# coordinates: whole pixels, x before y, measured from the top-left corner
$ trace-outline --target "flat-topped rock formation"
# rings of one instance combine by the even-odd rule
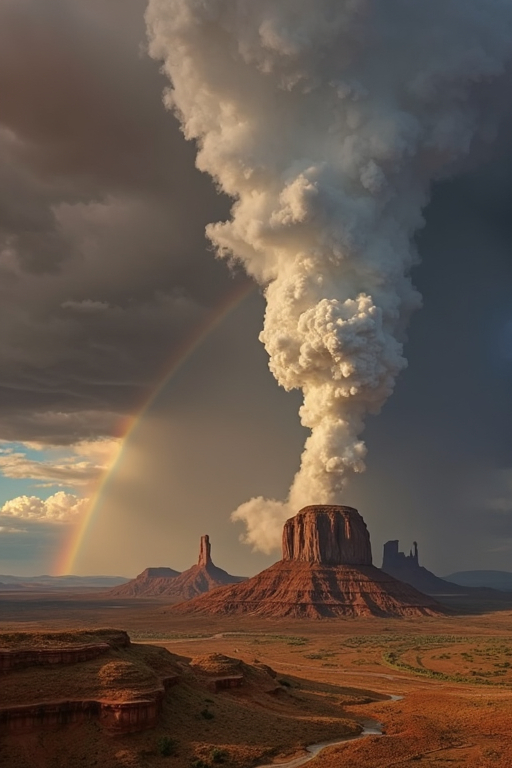
[[[283,534],[283,559],[254,577],[242,583],[220,589],[172,608],[178,613],[244,614],[279,617],[308,617],[315,618],[345,616],[412,616],[441,614],[446,610],[434,600],[372,565],[370,538],[363,518],[352,507],[327,505],[314,505],[306,507],[285,523]]]
[[[259,689],[261,693],[274,694],[277,689],[283,689],[276,681],[277,674],[272,668],[260,662],[256,662],[250,665],[239,659],[229,657],[219,653],[213,653],[207,655],[195,657],[190,661],[190,666],[197,677],[211,692],[216,693],[240,688],[244,688],[246,697],[252,690]]]
[[[57,726],[85,723],[95,719],[108,732],[122,734],[153,728],[158,722],[166,692],[180,680],[180,668],[178,659],[162,649],[149,646],[133,647],[126,632],[118,630],[88,630],[75,632],[31,633],[0,633],[0,683],[2,690],[0,710],[0,734],[12,732],[25,732]],[[65,667],[56,673],[55,666]]]
[[[125,598],[134,597],[147,597],[165,594],[171,580],[179,576],[180,572],[167,567],[150,567],[141,572],[136,578],[126,583],[116,587],[108,591],[108,596]]]
[[[112,647],[107,643],[98,643],[96,644],[86,644],[78,646],[65,647],[53,649],[49,648],[42,648],[21,650],[17,649],[6,649],[0,648],[0,673],[16,667],[29,666],[40,666],[54,664],[73,664],[90,660],[110,651]]]
[[[6,672],[18,667],[38,667],[52,665],[71,665],[88,661],[96,658],[109,652],[113,649],[129,648],[130,644],[130,638],[124,630],[83,630],[70,633],[64,632],[58,632],[38,633],[34,635],[18,633],[1,633],[0,638],[0,673]]]

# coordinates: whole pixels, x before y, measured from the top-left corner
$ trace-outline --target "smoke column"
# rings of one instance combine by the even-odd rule
[[[409,273],[417,258],[412,239],[422,220],[431,181],[451,172],[477,140],[492,138],[492,125],[484,99],[489,82],[501,75],[512,48],[512,3],[508,0],[200,0],[150,0],[147,12],[151,56],[162,61],[172,84],[164,99],[180,120],[185,137],[197,141],[197,162],[234,201],[230,221],[208,225],[207,234],[221,256],[238,261],[264,289],[267,305],[261,339],[268,353],[270,370],[283,388],[302,390],[301,423],[311,430],[286,502],[256,498],[242,505],[231,516],[247,524],[245,541],[266,552],[279,544],[282,522],[306,503],[337,502],[350,474],[363,471],[366,448],[361,439],[366,414],[377,413],[393,390],[397,375],[406,366],[402,343],[408,316],[421,303]]]

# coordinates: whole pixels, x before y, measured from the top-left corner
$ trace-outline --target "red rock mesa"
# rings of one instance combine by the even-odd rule
[[[314,505],[303,508],[297,515],[286,522],[283,531],[283,559],[246,582],[219,589],[172,608],[176,612],[201,612],[215,614],[247,614],[280,617],[310,617],[314,618],[344,616],[403,616],[436,615],[445,611],[434,599],[399,581],[372,565],[370,537],[363,519],[356,509],[345,506]]]

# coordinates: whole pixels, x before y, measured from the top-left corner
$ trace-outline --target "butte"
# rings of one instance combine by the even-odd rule
[[[419,564],[418,546],[416,542],[412,543],[414,548],[408,555],[403,552],[399,551],[399,540],[390,540],[384,544],[384,550],[382,567],[383,571],[425,593],[439,598],[462,597],[473,598],[477,600],[495,601],[499,602],[510,602],[510,593],[488,587],[478,587],[464,586],[439,577]]]
[[[171,610],[178,613],[241,614],[271,617],[307,617],[311,618],[372,616],[393,617],[433,616],[445,613],[445,609],[430,597],[373,566],[370,539],[365,522],[356,509],[346,506],[315,505],[305,507],[295,516],[285,522],[282,541],[282,559],[259,574],[242,583],[222,588],[175,606]]]
[[[164,596],[169,598],[174,602],[179,602],[193,598],[217,587],[237,583],[243,581],[244,577],[233,576],[215,565],[211,558],[211,546],[208,535],[201,536],[198,563],[182,573],[169,568],[148,568],[131,581],[109,591],[109,596],[118,597],[147,597]]]

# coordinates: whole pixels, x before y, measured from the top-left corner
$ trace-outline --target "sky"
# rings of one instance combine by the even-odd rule
[[[232,573],[249,576],[278,559],[279,552],[259,553],[240,541],[245,526],[229,519],[233,510],[253,496],[284,498],[297,469],[307,431],[299,423],[300,392],[284,392],[269,371],[267,353],[258,338],[266,305],[261,291],[238,266],[217,259],[204,233],[206,224],[229,218],[230,202],[195,165],[195,150],[161,100],[168,81],[147,53],[143,0],[8,0],[0,5],[0,478],[0,573],[24,575],[63,572],[134,575],[149,566],[190,567],[197,558],[200,535],[210,534],[214,562]],[[512,570],[512,318],[510,81],[506,75],[493,94],[504,104],[497,138],[448,178],[435,182],[416,243],[421,261],[411,275],[424,300],[410,321],[405,349],[408,364],[381,413],[366,420],[367,470],[348,484],[342,501],[358,508],[368,525],[377,566],[385,540],[398,538],[405,549],[418,540],[421,563],[440,575],[475,568]]]

